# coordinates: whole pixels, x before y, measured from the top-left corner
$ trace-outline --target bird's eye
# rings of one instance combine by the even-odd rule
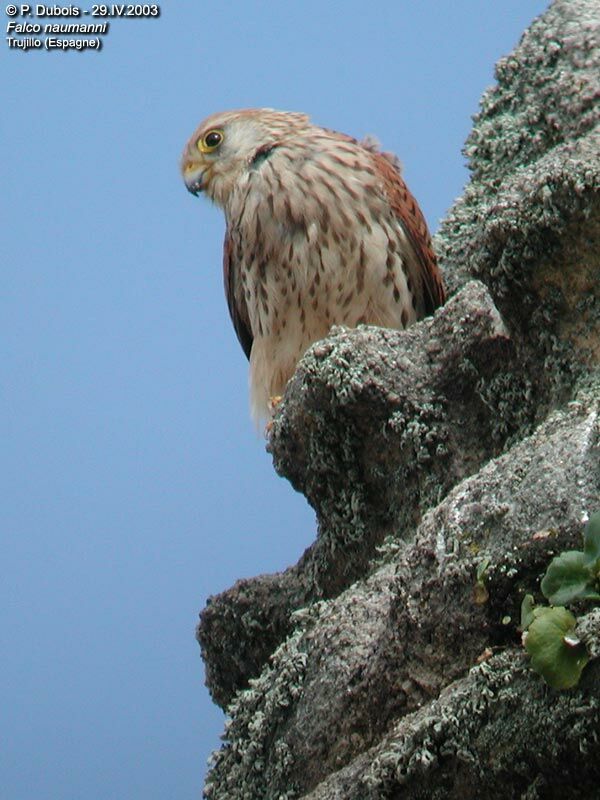
[[[198,141],[197,145],[199,150],[203,153],[210,153],[217,149],[222,143],[224,136],[222,131],[218,130],[210,130]]]

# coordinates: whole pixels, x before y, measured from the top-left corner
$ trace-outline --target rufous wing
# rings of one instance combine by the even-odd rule
[[[445,291],[442,278],[432,246],[430,234],[424,217],[416,201],[403,180],[398,169],[387,155],[382,153],[373,154],[376,169],[383,181],[383,185],[392,209],[399,221],[414,250],[418,266],[417,273],[412,276],[416,283],[416,289],[422,293],[421,302],[425,314],[430,314],[445,301]]]
[[[238,339],[248,360],[250,356],[253,340],[245,297],[239,274],[239,265],[236,261],[233,244],[228,230],[226,230],[223,257],[223,272],[225,292],[230,315]]]

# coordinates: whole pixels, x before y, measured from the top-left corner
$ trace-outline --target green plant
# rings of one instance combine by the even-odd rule
[[[584,546],[582,551],[569,551],[561,553],[552,560],[541,582],[541,590],[551,606],[536,605],[532,595],[526,595],[521,606],[521,626],[525,648],[530,656],[532,668],[541,675],[551,687],[559,689],[571,688],[578,683],[582,671],[589,659],[588,651],[576,634],[577,619],[564,605],[582,601],[600,601],[600,512],[595,512],[584,529]]]

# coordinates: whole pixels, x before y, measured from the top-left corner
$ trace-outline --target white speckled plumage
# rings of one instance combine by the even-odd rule
[[[230,312],[239,339],[250,360],[251,411],[256,421],[269,416],[269,398],[281,394],[297,363],[310,344],[325,336],[334,323],[352,327],[364,323],[402,329],[443,303],[444,293],[424,218],[403,181],[393,157],[378,152],[372,141],[359,142],[342,134],[312,125],[306,115],[260,109],[220,113],[206,119],[192,136],[183,154],[182,171],[188,188],[195,193],[202,191],[224,210],[227,224],[224,253],[225,284]],[[213,152],[203,152],[206,134],[217,131],[222,140]]]

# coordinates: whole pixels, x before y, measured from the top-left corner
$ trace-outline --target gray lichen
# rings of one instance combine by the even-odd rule
[[[289,782],[289,773],[295,758],[286,742],[277,736],[278,728],[287,715],[288,710],[297,700],[301,693],[307,664],[307,654],[301,647],[302,633],[312,614],[295,615],[296,630],[273,654],[270,666],[257,678],[251,681],[249,688],[239,694],[228,709],[229,718],[223,736],[227,745],[212,755],[211,770],[203,792],[206,798],[228,797],[243,800],[258,800],[271,797],[271,785],[281,787],[276,796],[281,800],[292,800],[298,795]]]

